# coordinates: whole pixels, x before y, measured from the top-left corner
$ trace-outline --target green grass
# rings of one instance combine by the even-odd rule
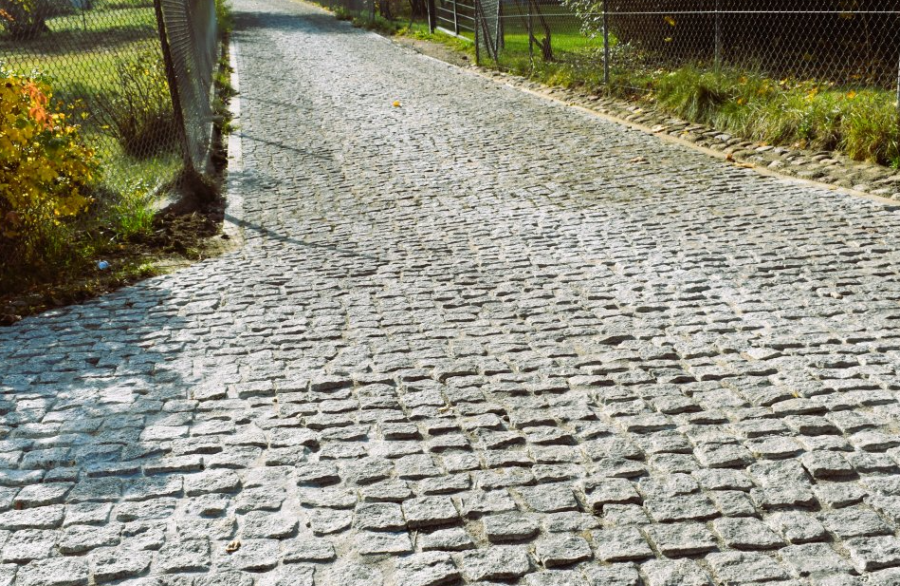
[[[30,40],[13,40],[7,35],[0,35],[0,53],[6,62],[14,66],[19,59],[51,57],[55,55],[65,57],[86,53],[96,59],[100,56],[126,52],[133,43],[157,40],[155,15],[152,5],[141,1],[112,5],[102,1],[96,3],[95,8],[74,14],[49,18],[46,23],[50,31]]]
[[[144,0],[95,0],[93,9],[48,19],[47,24],[51,31],[26,41],[12,39],[0,33],[0,59],[7,67],[25,73],[37,71],[50,76],[55,99],[67,104],[75,104],[76,109],[89,114],[83,104],[93,97],[114,92],[119,86],[117,62],[151,52],[160,52],[153,4]],[[117,192],[153,177],[158,185],[163,185],[173,180],[181,170],[181,160],[177,153],[164,153],[145,158],[129,157],[115,140],[99,132],[88,115],[82,125],[82,136],[95,150],[103,163],[105,187]]]
[[[91,103],[99,96],[109,96],[122,89],[117,65],[148,54],[161,53],[152,2],[141,0],[95,0],[93,9],[47,19],[48,32],[32,39],[14,41],[0,29],[0,60],[7,68],[24,73],[39,72],[49,79],[54,103],[61,104],[81,123],[81,137],[95,152],[101,163],[100,181],[94,192],[94,202],[85,214],[61,226],[41,242],[41,262],[35,262],[24,272],[6,274],[7,284],[13,290],[42,283],[64,283],[97,269],[90,264],[98,255],[108,254],[131,240],[149,235],[154,215],[154,197],[179,178],[183,168],[182,156],[175,149],[159,150],[149,156],[129,156],[117,139],[101,131],[90,111]]]
[[[709,125],[748,139],[768,144],[841,151],[853,158],[897,167],[900,163],[900,132],[895,92],[875,88],[863,89],[850,89],[812,80],[773,79],[762,74],[722,67],[718,72],[690,66],[667,72],[658,71],[638,77],[626,77],[619,73],[619,91],[626,94],[630,89],[623,84],[644,89],[643,98],[663,109],[687,120]]]
[[[373,19],[368,13],[361,13],[355,14],[350,11],[346,11],[346,16],[351,17],[343,20],[350,20],[355,27],[378,32],[387,35],[393,35],[397,34],[404,28],[404,24],[398,20],[389,20],[376,13]]]
[[[220,35],[225,39],[232,33],[234,26],[234,16],[230,0],[215,0],[216,18]]]
[[[128,103],[146,103],[135,96],[146,95],[168,104],[166,84],[146,81],[163,79],[154,67],[161,59],[153,5],[145,0],[94,0],[95,8],[84,13],[51,18],[47,22],[51,32],[30,40],[13,42],[0,31],[0,59],[7,68],[26,73],[42,72],[53,90],[52,110],[58,107],[82,121],[80,135],[101,160],[100,183],[93,188],[91,205],[78,216],[53,223],[52,227],[24,240],[0,238],[0,323],[10,323],[19,314],[27,314],[51,306],[85,299],[158,272],[154,263],[176,254],[187,257],[194,244],[185,247],[182,242],[196,242],[201,245],[213,223],[207,215],[159,216],[155,212],[157,195],[185,176],[182,158],[177,148],[157,148],[145,143],[134,157],[126,153],[117,137],[98,127],[99,115],[90,116],[92,106],[97,113],[101,97],[128,96]],[[235,93],[228,80],[227,59],[216,72],[214,108],[227,128],[225,101]],[[226,37],[233,21],[227,0],[215,1],[222,37]],[[147,82],[149,94],[128,90],[127,78]],[[110,270],[99,271],[96,262],[102,258],[111,262]],[[217,150],[212,160],[223,157]],[[217,127],[216,132],[228,131]]]
[[[548,85],[574,88],[592,93],[607,93],[649,104],[692,122],[705,124],[741,137],[767,144],[840,151],[855,159],[900,167],[900,121],[895,92],[876,88],[854,89],[819,81],[773,78],[750,68],[722,68],[715,70],[706,63],[663,69],[653,57],[610,38],[611,66],[609,85],[604,83],[602,38],[582,35],[577,17],[563,7],[543,7],[544,22],[550,28],[553,59],[544,60],[539,46],[529,43],[526,24],[513,6],[503,19],[504,38],[497,65],[501,69]],[[473,44],[441,33],[429,34],[424,24],[418,23],[397,33],[444,44],[460,52],[473,55]],[[536,14],[532,19],[533,35],[543,41],[545,30]]]
[[[469,57],[474,58],[475,53],[474,38],[473,34],[466,32],[461,33],[462,38],[447,34],[437,30],[433,33],[429,32],[427,24],[419,22],[415,22],[411,25],[397,32],[399,34],[420,40],[424,40],[441,44]]]

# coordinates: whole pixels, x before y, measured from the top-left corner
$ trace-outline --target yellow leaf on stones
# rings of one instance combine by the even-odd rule
[[[401,102],[398,100],[397,100],[392,103],[393,107],[401,107]]]

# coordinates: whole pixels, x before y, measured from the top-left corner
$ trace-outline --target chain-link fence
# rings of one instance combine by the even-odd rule
[[[107,187],[116,191],[138,188],[151,191],[179,180],[186,166],[205,174],[210,151],[213,123],[211,87],[218,56],[215,0],[121,0],[0,0],[0,66],[7,72],[45,78],[53,92],[53,102],[77,122],[84,141],[94,150],[101,163],[103,180]]]
[[[176,119],[180,118],[184,129],[182,151],[194,169],[203,172],[208,164],[214,123],[213,100],[213,77],[218,59],[218,33],[215,0],[158,0],[162,31],[164,60],[171,61],[170,76],[175,79],[173,98],[180,104],[180,108],[175,108]]]
[[[498,26],[490,30],[476,26],[479,33],[494,37],[479,41],[479,46],[496,47],[496,53],[480,51],[481,62],[493,61],[502,66],[524,61],[551,62],[589,70],[603,82],[635,83],[648,76],[687,66],[705,69],[729,68],[776,79],[813,80],[832,86],[897,89],[900,60],[900,5],[894,0],[687,0],[500,0]],[[486,26],[498,16],[485,9]],[[478,0],[487,7],[497,0]]]

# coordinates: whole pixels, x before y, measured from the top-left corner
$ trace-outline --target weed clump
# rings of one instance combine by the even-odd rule
[[[647,97],[664,109],[688,120],[710,125],[755,141],[805,148],[842,151],[854,159],[896,166],[900,163],[900,128],[894,96],[889,92],[877,89],[850,89],[815,80],[773,79],[765,74],[730,68],[711,71],[689,66],[640,80]]]
[[[154,52],[146,51],[135,58],[119,60],[116,65],[118,84],[115,89],[96,95],[92,100],[93,122],[100,132],[117,140],[126,154],[136,158],[145,158],[164,151],[177,149],[178,132],[163,62]]]

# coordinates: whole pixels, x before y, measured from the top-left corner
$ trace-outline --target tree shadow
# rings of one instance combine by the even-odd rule
[[[40,558],[69,558],[76,567],[104,566],[98,559],[115,559],[116,570],[101,581],[149,574],[153,552],[180,540],[231,540],[237,527],[233,509],[193,507],[194,496],[210,494],[226,503],[242,490],[242,478],[237,469],[247,468],[263,450],[259,445],[226,447],[226,438],[246,430],[266,437],[246,415],[253,405],[235,400],[241,395],[242,374],[234,356],[214,355],[229,327],[220,306],[234,280],[217,274],[213,263],[200,263],[178,273],[147,281],[87,303],[46,312],[0,331],[0,460],[0,526],[12,532],[2,552],[4,561],[16,564],[0,568],[27,582],[47,561]],[[35,528],[52,548],[41,552],[20,545],[35,535]],[[197,568],[173,566],[168,572],[201,571],[203,563],[210,564],[208,552]],[[78,534],[102,536],[77,541]],[[271,416],[270,402],[262,417]]]
[[[71,30],[51,31],[34,39],[23,41],[13,39],[7,36],[0,36],[0,50],[7,54],[9,59],[11,56],[28,57],[44,57],[70,56],[74,58],[96,55],[101,47],[103,53],[115,54],[124,52],[123,48],[133,49],[137,45],[145,44],[152,48],[154,40],[158,43],[156,31],[152,24],[138,23],[118,23],[105,29],[85,30]]]
[[[266,145],[276,147],[279,149],[287,150],[301,156],[297,158],[309,157],[333,163],[336,159],[332,155],[305,149],[289,146],[282,143],[254,136],[245,132],[241,132],[241,139]]]

